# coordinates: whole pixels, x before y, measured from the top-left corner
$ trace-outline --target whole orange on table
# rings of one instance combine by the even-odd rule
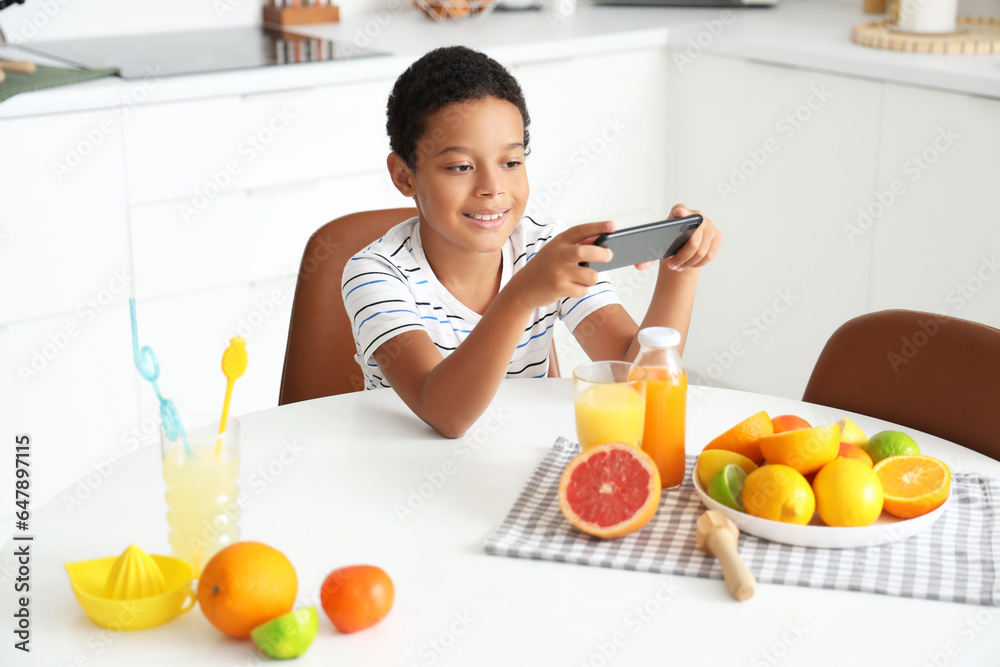
[[[377,566],[369,565],[355,565],[337,569],[330,573],[323,582],[320,593],[322,607],[333,625],[342,633],[351,633],[366,629],[378,623],[388,615],[394,602],[395,590],[392,580],[386,572]]]
[[[235,638],[248,638],[255,627],[289,612],[294,605],[298,586],[297,575],[291,563],[283,553],[263,543],[251,541],[242,541],[223,548],[207,563],[199,579],[197,594],[199,604],[206,618],[221,632]]]

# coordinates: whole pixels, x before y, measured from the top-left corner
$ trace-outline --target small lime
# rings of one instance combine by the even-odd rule
[[[721,469],[712,479],[708,485],[707,492],[710,497],[720,503],[732,509],[743,512],[742,491],[747,474],[738,464],[728,464]]]
[[[900,431],[888,430],[873,435],[867,442],[860,445],[871,458],[874,464],[890,456],[909,455],[920,455],[920,451],[916,442],[908,435]]]
[[[318,614],[314,605],[290,612],[259,625],[251,631],[251,637],[260,650],[269,657],[282,659],[295,658],[304,654],[318,634]]]

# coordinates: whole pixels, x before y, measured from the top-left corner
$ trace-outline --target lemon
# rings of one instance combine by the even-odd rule
[[[860,446],[869,440],[864,433],[851,419],[844,417],[838,423],[841,427],[841,442]]]
[[[875,465],[883,459],[891,456],[908,455],[921,455],[918,444],[908,435],[900,431],[888,430],[877,433],[861,446],[871,458]]]
[[[772,464],[761,467],[749,474],[744,482],[742,497],[745,512],[754,516],[793,524],[804,525],[810,522],[815,510],[815,497],[812,489],[802,474],[788,466],[780,464]]]
[[[314,605],[281,615],[254,628],[251,632],[251,637],[260,650],[269,657],[282,659],[295,658],[304,654],[316,637],[318,630],[318,614]]]
[[[816,500],[816,509],[820,517],[828,526],[845,527],[869,526],[877,520],[883,508],[883,488],[878,476],[866,463],[855,459],[837,458],[820,469],[813,482],[813,488]]]
[[[734,510],[743,512],[742,490],[747,474],[738,464],[728,464],[713,477],[707,488],[708,495],[718,502]]]
[[[707,490],[712,479],[726,466],[730,464],[737,464],[747,475],[758,467],[752,460],[741,454],[726,450],[716,449],[703,451],[698,455],[696,470],[701,486]]]

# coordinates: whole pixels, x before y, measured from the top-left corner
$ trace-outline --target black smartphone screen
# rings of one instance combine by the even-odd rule
[[[690,216],[665,220],[602,234],[595,239],[594,244],[611,249],[614,255],[610,262],[585,262],[581,264],[602,271],[663,259],[674,255],[686,242],[703,221],[702,215],[695,214]]]

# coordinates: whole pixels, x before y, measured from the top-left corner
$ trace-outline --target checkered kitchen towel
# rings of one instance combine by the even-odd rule
[[[739,538],[739,553],[759,582],[854,591],[986,605],[1000,606],[1000,480],[976,474],[955,474],[948,509],[929,528],[904,540],[878,546],[853,549],[830,549],[790,546],[743,534]],[[696,519],[704,510],[690,477],[696,457],[688,456],[685,484],[662,495],[660,510],[643,530],[615,540],[600,540],[574,529],[561,514],[556,493],[564,466],[580,451],[578,445],[560,437],[532,474],[503,523],[486,541],[485,550],[489,554],[680,575],[722,579],[719,563],[696,547]]]

